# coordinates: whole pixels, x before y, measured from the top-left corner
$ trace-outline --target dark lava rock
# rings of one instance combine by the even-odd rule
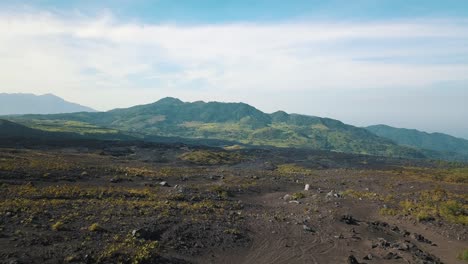
[[[368,228],[372,231],[383,231],[389,228],[389,224],[385,222],[377,221],[373,222],[368,222]]]
[[[350,264],[359,264],[359,263],[356,258],[352,255],[351,254],[348,258],[347,263]]]
[[[415,246],[412,250],[413,256],[419,259],[424,264],[441,264],[443,263],[439,258],[435,257],[435,256],[423,251],[416,247]]]
[[[408,251],[410,248],[410,244],[406,243],[394,243],[392,246],[392,247],[397,249],[401,251]]]
[[[307,232],[315,232],[312,228],[304,224],[303,226],[303,230]]]
[[[426,243],[428,244],[432,244],[432,241],[431,241],[427,239],[423,236],[419,234],[415,233],[414,232],[411,236],[411,238],[412,238],[420,242]]]
[[[397,254],[392,252],[389,252],[388,254],[383,257],[383,258],[388,260],[395,259],[399,259],[402,257]]]
[[[160,230],[152,228],[144,228],[146,229],[140,228],[140,229],[136,229],[131,231],[132,236],[136,238],[139,238],[147,240],[151,240],[155,241],[161,238],[162,230]]]
[[[340,219],[340,221],[345,223],[349,225],[358,225],[357,220],[355,219],[350,215],[343,215]]]
[[[376,248],[378,247],[386,249],[386,248],[390,247],[390,243],[384,239],[380,237],[378,241],[373,243],[372,246],[372,248]]]
[[[123,179],[121,178],[115,177],[117,178],[111,178],[110,181],[112,183],[118,183],[123,181]]]

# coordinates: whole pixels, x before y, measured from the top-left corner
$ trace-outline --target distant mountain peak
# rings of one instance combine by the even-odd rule
[[[41,95],[37,95],[24,93],[14,93],[10,94],[6,93],[0,93],[0,115],[10,115],[33,114],[53,114],[62,113],[85,112],[95,112],[95,110],[91,108],[67,101],[53,94],[49,93]]]
[[[184,102],[177,98],[171,97],[166,97],[161,99],[154,103],[159,104],[183,104]]]
[[[39,95],[41,97],[46,97],[57,98],[63,100],[64,100],[64,99],[57,96],[51,93],[45,93],[47,94]]]

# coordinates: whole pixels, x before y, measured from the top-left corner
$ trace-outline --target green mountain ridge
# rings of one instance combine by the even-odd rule
[[[226,141],[258,146],[291,147],[321,149],[342,152],[399,157],[424,158],[424,154],[416,149],[409,147],[400,146],[390,140],[378,136],[365,129],[352,126],[333,119],[295,114],[289,114],[283,111],[267,114],[245,103],[195,102],[184,102],[175,98],[164,98],[154,103],[121,109],[116,109],[106,112],[87,112],[64,114],[42,115],[27,115],[9,118],[13,121],[41,129],[54,129],[54,122],[57,129],[62,129],[60,124],[78,124],[77,127],[88,127],[99,131],[109,129],[118,131],[146,139],[157,137],[168,137],[194,139],[208,139]]]
[[[429,150],[425,154],[431,156],[431,153],[435,152],[444,153],[447,155],[458,156],[468,158],[468,140],[451,136],[443,133],[429,133],[421,131],[415,129],[397,128],[386,125],[373,125],[365,128],[376,135],[393,141],[400,145],[412,147],[425,150]]]
[[[29,137],[33,136],[37,136],[39,137],[44,135],[48,132],[46,132],[39,130],[30,128],[10,121],[0,119],[0,137],[4,138],[7,137],[21,137],[25,136]]]
[[[47,122],[42,122],[39,126],[29,120],[21,120],[16,123],[9,120],[0,119],[0,138],[7,139],[30,139],[53,140],[66,140],[85,139],[108,140],[135,140],[136,138],[130,135],[122,133],[116,130],[104,130],[107,132],[99,132],[98,130],[88,129],[92,127],[86,127],[87,131],[84,133],[76,127],[65,127],[68,122],[60,122],[48,127],[44,126]]]

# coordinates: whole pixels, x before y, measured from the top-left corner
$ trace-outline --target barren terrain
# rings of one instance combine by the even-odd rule
[[[463,263],[468,247],[467,169],[464,164],[429,161],[393,159],[331,152],[291,149],[244,149],[233,146],[228,150],[177,144],[158,144],[134,142],[84,141],[47,143],[2,141],[0,147],[0,263]]]

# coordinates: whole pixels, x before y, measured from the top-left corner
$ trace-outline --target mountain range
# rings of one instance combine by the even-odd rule
[[[447,135],[408,131],[384,126],[374,126],[363,128],[348,125],[333,119],[288,113],[280,111],[271,114],[265,113],[245,103],[195,102],[184,102],[178,99],[168,97],[154,103],[103,112],[87,112],[41,115],[24,115],[6,117],[11,121],[39,130],[54,132],[73,133],[88,137],[137,139],[151,141],[191,141],[219,145],[233,145],[308,148],[350,153],[409,158],[426,158],[460,160],[468,160],[466,140],[453,138]],[[454,142],[449,145],[443,142]]]
[[[85,111],[90,113],[96,111],[91,108],[74,103],[69,102],[52,94],[39,95],[18,93],[12,94],[4,93],[0,93],[0,115],[36,114],[47,114],[64,113],[81,112]]]
[[[463,159],[468,157],[468,140],[451,136],[443,133],[429,133],[413,129],[397,128],[385,125],[373,125],[365,128],[377,135],[391,140],[400,145],[426,150],[426,155],[432,156],[429,150],[438,153],[445,153],[445,156],[460,157],[457,159]]]

